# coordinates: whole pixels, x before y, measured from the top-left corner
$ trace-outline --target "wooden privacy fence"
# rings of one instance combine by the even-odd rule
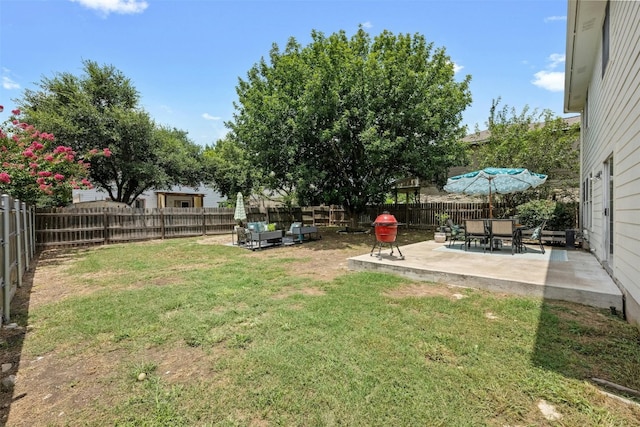
[[[386,211],[395,216],[399,223],[405,224],[408,226],[418,228],[433,228],[439,225],[438,215],[445,213],[448,214],[450,219],[456,224],[461,224],[467,219],[488,218],[489,214],[489,203],[472,203],[442,202],[437,203],[393,204],[388,204],[369,207],[365,218],[361,218],[359,222],[373,221],[381,213]],[[508,216],[505,204],[499,203],[494,203],[493,206],[494,217]]]
[[[234,210],[230,208],[172,208],[150,209],[114,208],[54,208],[50,209],[38,209],[36,213],[36,242],[39,247],[62,246],[79,246],[95,244],[104,244],[156,239],[183,237],[230,232],[234,224]]]
[[[233,208],[172,208],[150,209],[114,208],[54,208],[52,209],[38,209],[35,216],[35,241],[39,248],[61,246],[79,246],[205,235],[231,233],[236,222]],[[488,205],[484,203],[425,203],[402,205],[382,205],[369,207],[366,213],[355,221],[359,226],[369,226],[382,211],[389,211],[400,223],[417,228],[428,228],[438,226],[436,215],[447,212],[455,223],[459,223],[468,218],[479,218],[488,216]],[[321,206],[300,208],[270,207],[266,209],[247,208],[247,222],[256,221],[265,221],[278,224],[278,228],[287,229],[292,222],[297,221],[320,226],[347,226],[352,222],[347,213],[342,208],[333,206]],[[494,212],[499,211],[500,206],[494,206]]]
[[[0,258],[2,262],[0,269],[0,313],[1,317],[0,324],[10,322],[10,303],[17,290],[22,284],[24,275],[29,268],[35,253],[35,237],[34,233],[35,227],[35,210],[19,200],[11,198],[7,195],[1,195],[0,200]]]

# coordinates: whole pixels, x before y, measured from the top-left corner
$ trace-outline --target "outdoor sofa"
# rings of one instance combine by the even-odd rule
[[[287,236],[292,236],[293,240],[300,243],[305,240],[309,240],[313,238],[321,238],[321,237],[316,226],[306,226],[301,222],[295,222],[291,224],[290,229],[286,232]]]

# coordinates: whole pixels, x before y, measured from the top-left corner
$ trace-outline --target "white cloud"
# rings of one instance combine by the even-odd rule
[[[551,16],[544,18],[544,20],[545,23],[557,21],[566,21],[567,17],[565,16]]]
[[[217,116],[213,116],[207,113],[203,113],[202,116],[205,120],[211,120],[216,121],[221,120],[221,117]]]
[[[550,62],[548,68],[553,69],[554,69],[559,65],[564,64],[565,60],[565,54],[551,54],[548,59]]]
[[[455,63],[453,63],[454,70],[454,74],[456,74],[461,71],[464,67],[464,66],[459,65]]]
[[[372,28],[373,26],[373,24],[369,21],[367,21],[361,24],[363,28],[368,29]]]
[[[6,76],[2,76],[2,87],[7,90],[13,90],[20,89],[20,85],[12,80],[12,79]]]
[[[544,70],[538,72],[534,74],[535,79],[531,81],[534,85],[546,90],[553,92],[560,92],[564,90],[564,72],[544,71]]]
[[[79,3],[87,8],[97,10],[105,14],[113,13],[124,14],[130,14],[141,13],[148,7],[148,3],[144,0],[70,0],[70,1]]]
[[[548,64],[545,70],[541,70],[534,74],[534,80],[532,80],[532,84],[543,89],[553,92],[560,92],[564,90],[564,72],[560,71],[552,71],[565,63],[565,55],[554,53],[547,58]]]

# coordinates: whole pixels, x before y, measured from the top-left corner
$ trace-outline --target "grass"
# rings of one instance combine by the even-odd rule
[[[109,246],[77,253],[63,273],[62,283],[83,287],[84,293],[30,309],[27,322],[34,327],[22,344],[22,360],[49,357],[62,366],[90,360],[102,367],[88,383],[84,378],[71,380],[74,393],[100,395],[65,408],[64,425],[132,425],[324,425],[427,425],[431,426],[524,425],[639,425],[640,409],[600,395],[588,378],[599,377],[640,390],[640,349],[637,330],[609,312],[573,304],[519,297],[506,297],[468,289],[451,290],[439,284],[420,284],[442,291],[422,296],[396,297],[393,290],[417,284],[399,277],[370,273],[346,273],[326,282],[297,274],[297,266],[311,259],[305,256],[274,257],[275,250],[255,253],[221,245],[202,245],[194,238],[153,243]],[[554,422],[545,420],[537,406],[541,399],[553,405],[563,418]]]

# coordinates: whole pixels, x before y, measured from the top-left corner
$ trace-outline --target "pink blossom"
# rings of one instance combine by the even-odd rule
[[[89,181],[85,178],[84,177],[81,181],[82,184],[86,186],[90,186],[92,185],[90,181]]]
[[[37,169],[39,165],[37,164],[39,163],[32,162],[29,166],[34,169]]]
[[[45,160],[50,162],[54,160],[54,157],[50,154],[44,157]]]
[[[36,179],[36,183],[40,185],[45,183],[46,182],[45,178],[44,178],[41,177]]]
[[[11,182],[11,179],[9,174],[5,172],[0,172],[0,182],[6,183],[7,184]]]
[[[104,148],[103,151],[104,156],[106,157],[110,157],[112,153],[109,148]]]
[[[39,173],[38,171],[38,176],[43,177],[50,177],[52,174],[52,172],[48,171],[40,171]]]
[[[28,149],[23,152],[23,154],[24,156],[30,158],[34,156],[33,151],[30,149]]]
[[[0,112],[3,112],[4,108],[4,106],[2,105],[0,105]]]
[[[18,115],[22,112],[18,109],[15,109],[10,112],[14,115]]]
[[[58,181],[61,181],[65,179],[64,175],[58,173],[54,175],[54,179]]]
[[[65,156],[67,161],[71,162],[74,161],[74,155],[69,153]]]
[[[51,185],[44,184],[40,184],[38,188],[46,194],[52,194]]]
[[[33,141],[31,145],[31,148],[34,150],[39,150],[44,148],[44,145],[37,141]]]

